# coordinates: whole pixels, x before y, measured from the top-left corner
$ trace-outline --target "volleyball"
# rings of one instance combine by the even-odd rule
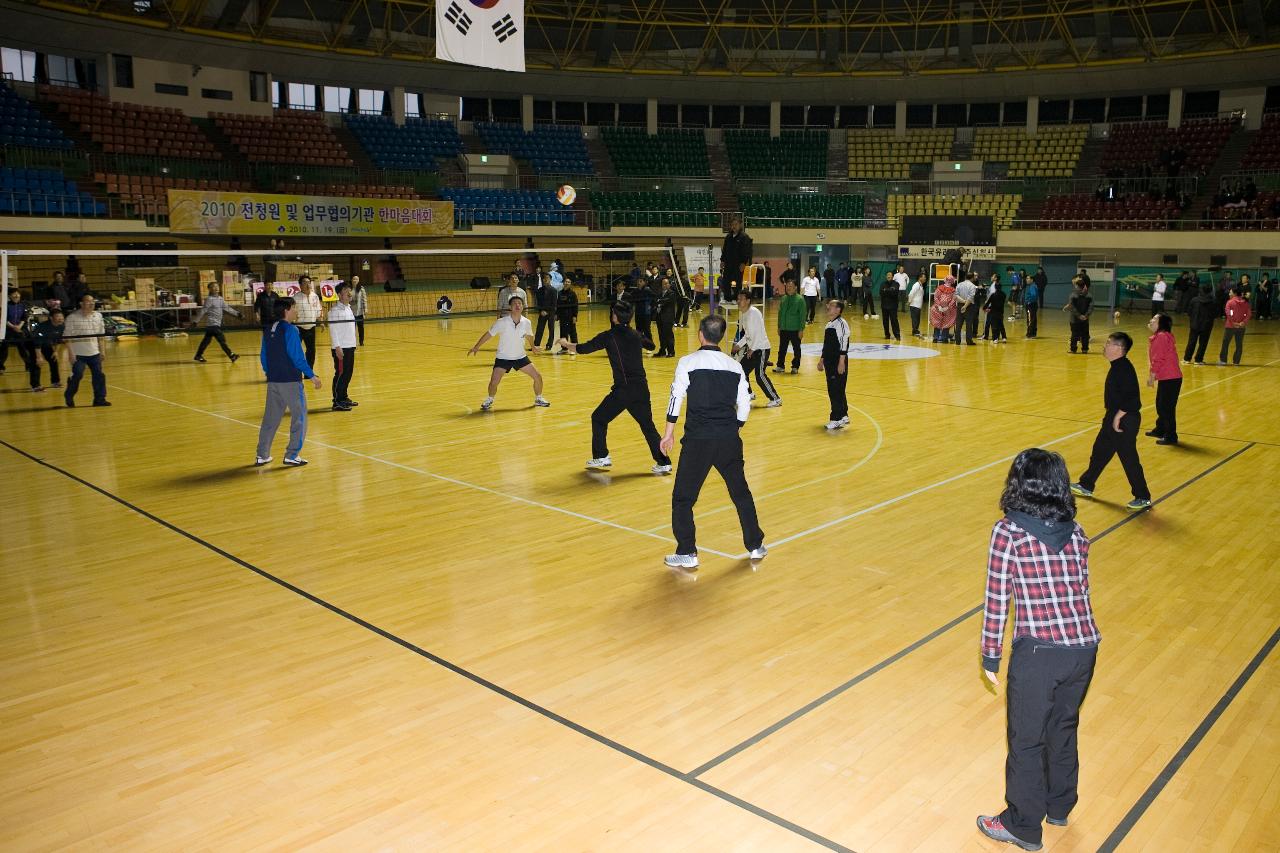
[[[564,206],[570,206],[576,201],[576,189],[570,185],[566,184],[558,187],[556,195],[559,202]]]

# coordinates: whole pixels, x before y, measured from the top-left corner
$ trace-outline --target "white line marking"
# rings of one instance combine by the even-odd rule
[[[315,439],[309,439],[311,444],[398,469],[550,511],[669,543],[671,538],[559,507],[443,475],[423,469],[399,463],[380,457],[329,444]],[[136,391],[116,385],[110,385],[113,389],[158,402],[256,429],[260,426],[250,422]],[[700,546],[698,550],[731,559],[738,559],[729,553]]]

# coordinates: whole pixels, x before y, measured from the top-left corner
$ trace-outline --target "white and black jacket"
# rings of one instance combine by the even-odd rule
[[[740,364],[714,346],[705,346],[678,360],[666,417],[669,423],[677,422],[683,401],[688,398],[684,439],[710,439],[736,437],[739,428],[746,423],[750,410],[750,391]]]

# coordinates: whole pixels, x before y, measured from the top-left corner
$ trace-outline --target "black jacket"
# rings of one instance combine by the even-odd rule
[[[556,309],[558,319],[563,323],[576,320],[578,315],[579,305],[578,299],[575,292],[570,287],[566,286],[560,293]]]
[[[1072,296],[1069,302],[1072,322],[1078,322],[1081,315],[1087,320],[1091,312],[1093,300],[1087,293],[1077,293]]]
[[[1128,415],[1137,414],[1141,408],[1140,388],[1135,368],[1126,356],[1112,361],[1106,378],[1104,390],[1104,402],[1108,419],[1113,417],[1119,411],[1124,411]]]
[[[647,381],[641,350],[654,350],[654,344],[650,339],[644,338],[635,330],[628,326],[613,324],[609,329],[600,333],[577,347],[578,354],[588,354],[602,349],[606,350],[613,374],[613,388],[642,387],[647,392]]]
[[[724,283],[735,281],[741,284],[744,276],[741,267],[751,264],[753,257],[753,242],[743,229],[735,235],[731,232],[726,234],[722,248],[722,260],[724,271]]]
[[[679,298],[674,290],[671,289],[659,295],[656,304],[655,312],[657,321],[664,324],[674,323],[677,312]]]
[[[1212,329],[1214,321],[1218,316],[1218,307],[1216,297],[1212,294],[1206,294],[1200,293],[1192,299],[1189,307],[1190,327],[1192,331],[1208,331]]]
[[[274,307],[276,300],[276,295],[268,285],[255,297],[254,306],[254,310],[257,314],[260,324],[265,327],[271,325],[274,321]]]
[[[885,281],[881,284],[879,293],[882,312],[887,312],[891,313],[897,310],[900,289],[896,280],[890,279]]]
[[[544,284],[538,289],[536,297],[539,311],[554,314],[556,310],[560,294],[561,293],[550,286]]]

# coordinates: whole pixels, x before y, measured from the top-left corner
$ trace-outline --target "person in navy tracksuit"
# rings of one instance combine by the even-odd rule
[[[285,411],[290,413],[290,432],[283,463],[288,466],[302,466],[308,464],[299,454],[305,437],[307,402],[302,381],[304,377],[312,381],[317,390],[323,385],[306,360],[299,331],[293,324],[297,316],[296,304],[291,297],[276,299],[274,306],[275,321],[264,330],[260,353],[260,361],[267,378],[267,392],[265,409],[261,425],[255,465],[261,466],[271,462],[270,447]]]

